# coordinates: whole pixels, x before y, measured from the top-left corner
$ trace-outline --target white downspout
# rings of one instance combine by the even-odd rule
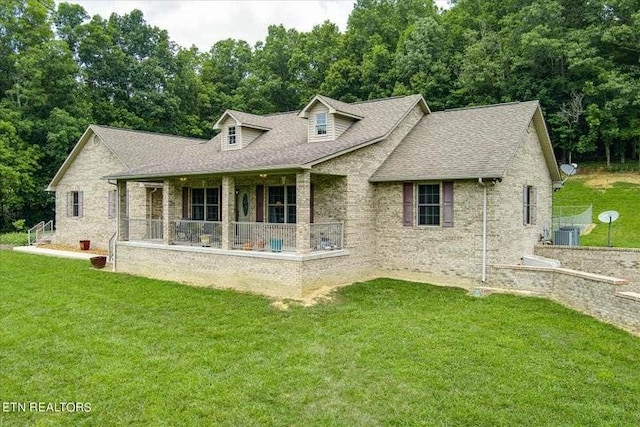
[[[112,273],[117,271],[116,265],[117,261],[117,241],[119,240],[120,218],[120,187],[117,180],[115,183],[108,180],[107,182],[112,185],[116,185],[116,200],[114,201],[116,205],[116,222],[114,234],[112,236],[109,241],[109,247],[111,244],[111,239],[116,239],[113,243],[113,254]]]
[[[478,182],[483,186],[483,214],[482,237],[482,278],[481,280],[484,284],[486,281],[487,259],[487,187],[482,178],[478,178]]]

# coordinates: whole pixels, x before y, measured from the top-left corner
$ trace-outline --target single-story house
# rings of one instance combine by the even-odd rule
[[[539,103],[535,101],[431,112],[422,95],[413,95],[347,104],[318,94],[301,111],[256,115],[228,109],[213,126],[220,131],[211,141],[90,125],[47,188],[56,192],[56,240],[73,245],[86,238],[95,246],[109,247],[116,271],[179,281],[195,285],[233,288],[282,297],[300,298],[319,288],[380,276],[421,275],[426,280],[472,283],[488,282],[490,264],[517,264],[551,228],[552,191],[561,179]]]

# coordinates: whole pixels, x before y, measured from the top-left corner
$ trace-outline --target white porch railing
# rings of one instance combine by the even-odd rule
[[[178,245],[200,246],[217,248],[221,248],[222,234],[222,222],[206,221],[182,220],[171,222],[171,237],[172,235],[171,243]]]
[[[128,241],[163,241],[163,219],[136,219],[130,218],[128,221]]]
[[[46,240],[54,235],[54,225],[53,220],[46,222],[42,221],[37,224],[28,230],[28,245],[34,245],[45,240]]]
[[[314,223],[310,225],[310,250],[329,250],[342,249],[344,237],[343,232],[343,222],[333,222],[331,223]]]
[[[277,252],[296,252],[296,240],[297,224],[253,222],[231,222],[232,234],[231,249],[258,250]],[[170,244],[217,248],[222,248],[222,222],[186,220],[170,221]],[[344,244],[344,229],[342,221],[329,223],[316,223],[310,224],[310,242],[309,249],[313,251],[321,251],[342,249]],[[128,241],[145,241],[163,243],[163,219],[127,219]]]
[[[257,250],[269,250],[273,252],[291,251],[295,251],[296,247],[296,224],[272,223],[233,222],[232,226],[234,229],[234,238],[232,247],[236,249]]]

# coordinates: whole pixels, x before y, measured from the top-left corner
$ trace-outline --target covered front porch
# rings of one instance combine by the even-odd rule
[[[145,192],[126,190],[132,186],[126,180],[118,181],[119,200],[118,241],[139,242],[168,246],[187,246],[213,250],[231,250],[305,255],[311,253],[345,249],[346,178],[342,176],[311,174],[309,170],[234,175],[186,177],[171,177],[160,180],[136,181]]]

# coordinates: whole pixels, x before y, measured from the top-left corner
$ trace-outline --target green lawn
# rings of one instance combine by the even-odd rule
[[[565,188],[555,193],[553,198],[554,208],[560,206],[588,206],[593,204],[593,221],[597,226],[590,234],[581,236],[581,246],[608,246],[608,225],[603,224],[598,221],[598,214],[607,210],[617,210],[620,214],[620,218],[612,225],[612,246],[636,248],[640,247],[640,185],[627,182],[615,182],[610,189],[589,187],[586,182],[595,175],[591,173],[572,177],[565,183]],[[615,180],[615,174],[608,175]]]
[[[203,289],[89,269],[88,263],[0,251],[0,402],[87,402],[92,406],[89,413],[30,413],[0,412],[0,426],[29,425],[144,425],[313,426],[444,425],[452,426],[575,425],[640,425],[640,338],[542,299],[497,295],[476,299],[457,289],[383,279],[342,288],[331,301],[308,307],[293,305],[287,312],[274,309],[267,298],[228,291]]]

